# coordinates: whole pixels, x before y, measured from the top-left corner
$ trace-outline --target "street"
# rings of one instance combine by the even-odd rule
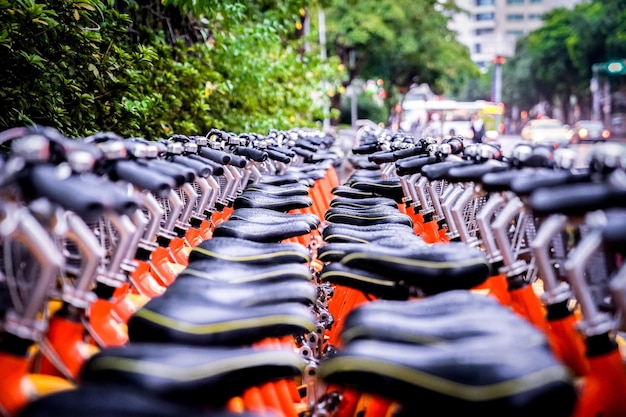
[[[576,151],[577,157],[577,166],[587,166],[588,160],[591,151],[595,145],[590,143],[586,143],[584,144],[579,144],[569,145]],[[510,156],[513,148],[519,143],[523,142],[519,135],[501,135],[497,141],[501,146],[505,156]],[[626,140],[622,139],[616,139],[614,140],[610,140],[610,143],[618,143],[626,147]]]

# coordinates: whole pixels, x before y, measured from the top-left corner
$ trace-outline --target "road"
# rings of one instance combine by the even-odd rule
[[[588,160],[590,156],[590,152],[593,148],[594,144],[577,144],[570,147],[576,151],[577,157],[577,166],[585,166],[588,164]],[[519,135],[501,135],[498,140],[499,143],[505,156],[510,156],[511,152],[515,145],[522,142],[522,141]],[[626,140],[623,139],[612,140],[610,141],[626,146]]]

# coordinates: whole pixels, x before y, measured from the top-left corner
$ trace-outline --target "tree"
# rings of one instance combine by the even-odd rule
[[[0,95],[0,129],[34,123],[55,127],[68,136],[83,136],[99,131],[112,130],[123,136],[141,136],[152,139],[174,134],[205,134],[212,126],[234,131],[266,131],[270,128],[283,129],[295,126],[311,126],[323,117],[329,101],[324,93],[335,88],[340,76],[336,60],[321,61],[318,56],[301,52],[298,28],[307,0],[262,0],[253,2],[210,0],[0,0]]]
[[[446,91],[454,92],[459,90],[464,80],[478,75],[478,70],[471,60],[468,49],[457,42],[455,34],[447,28],[449,12],[458,10],[453,1],[420,0],[332,0],[326,9],[328,49],[337,56],[349,72],[343,83],[346,87],[356,78],[381,78],[385,80],[385,85],[405,89],[417,81],[429,84],[434,91],[441,94]],[[340,96],[336,95],[332,98],[336,107],[340,102]]]
[[[592,76],[592,64],[626,57],[626,11],[626,0],[595,0],[581,3],[572,9],[558,8],[544,15],[544,26],[518,41],[515,55],[505,64],[503,73],[505,90],[503,94],[508,105],[516,104],[523,108],[527,108],[544,99],[554,105],[559,105],[565,120],[569,120],[570,106],[570,96],[576,96],[585,116],[589,113],[590,101],[589,83]]]

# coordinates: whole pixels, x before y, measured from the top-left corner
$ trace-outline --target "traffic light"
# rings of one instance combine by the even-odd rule
[[[626,74],[626,66],[623,60],[618,60],[614,61],[611,61],[606,63],[606,70],[608,74]]]

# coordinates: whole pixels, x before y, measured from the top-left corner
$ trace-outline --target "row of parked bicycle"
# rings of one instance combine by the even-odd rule
[[[381,130],[361,129],[351,155],[344,161],[334,151],[334,136],[306,129],[242,135],[216,130],[202,136],[173,136],[167,140],[150,141],[107,133],[69,140],[50,128],[28,127],[0,132],[0,142],[5,148],[0,168],[2,256],[0,286],[0,410],[7,416],[81,415],[156,416],[193,415],[376,416],[466,412],[485,415],[626,416],[624,367],[619,348],[626,304],[623,252],[624,150],[614,146],[597,146],[586,168],[574,168],[571,150],[521,145],[508,157],[491,144],[464,146],[462,138],[452,137],[439,142]],[[353,171],[341,184],[334,169],[342,163]]]

